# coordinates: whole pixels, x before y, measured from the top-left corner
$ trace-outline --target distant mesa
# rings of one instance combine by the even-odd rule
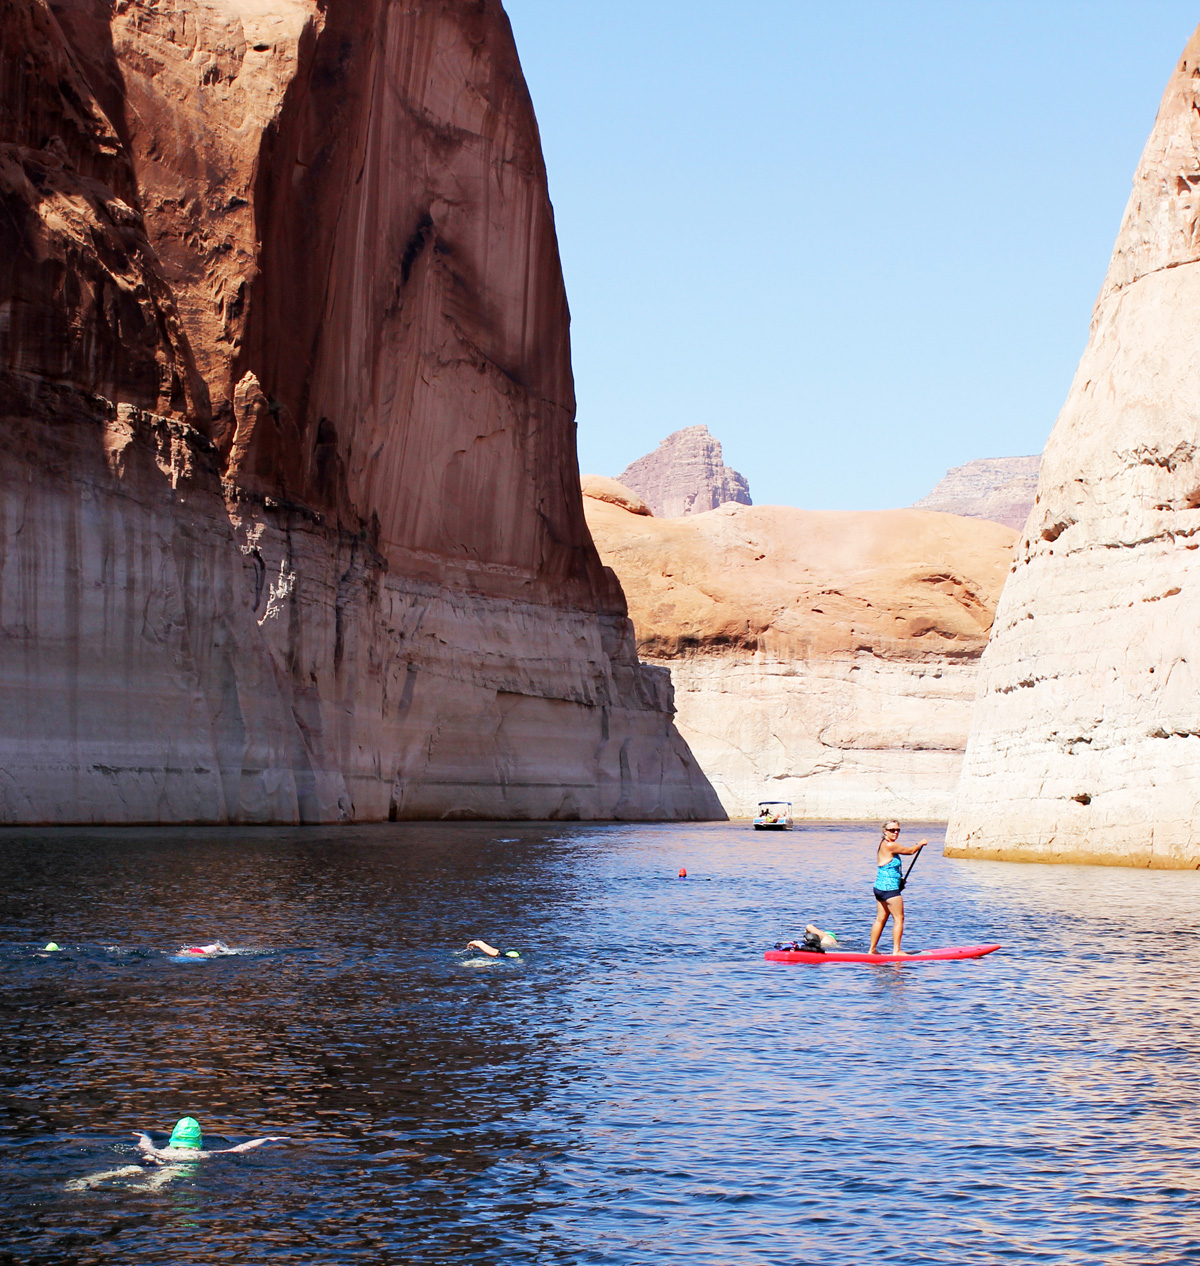
[[[938,511],[1001,523],[1018,531],[1022,529],[1035,500],[1041,456],[1031,456],[978,459],[948,470],[945,476],[928,495],[915,503],[913,508]]]
[[[656,517],[675,518],[708,511],[726,503],[752,504],[747,478],[723,464],[722,446],[703,424],[678,430],[666,437],[655,450],[632,463],[618,477],[617,482],[638,494]]]

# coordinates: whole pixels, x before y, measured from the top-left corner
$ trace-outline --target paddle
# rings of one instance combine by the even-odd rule
[[[902,875],[900,891],[902,892],[912,871],[915,866],[917,860],[923,850],[923,848],[913,855],[912,860],[907,869]]]

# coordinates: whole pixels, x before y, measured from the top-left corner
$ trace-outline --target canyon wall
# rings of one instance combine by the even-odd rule
[[[1200,254],[1200,31],[1189,43],[1169,83],[1136,176],[1107,277],[1093,313],[1089,343],[1043,457],[1037,497],[983,662],[977,706],[946,852],[963,856],[1193,868],[1200,865],[1200,661],[1195,641],[1200,609]]]
[[[724,464],[721,445],[703,424],[679,430],[666,437],[655,450],[631,463],[616,480],[642,497],[655,516],[675,517],[704,512],[729,502],[752,505],[747,479]]]
[[[1023,529],[1036,496],[1040,456],[979,459],[950,469],[929,494],[915,503],[913,508],[933,510],[1002,523],[1018,531]]]
[[[579,494],[566,302],[537,129],[506,18],[498,1],[213,0],[0,0],[0,679],[0,820],[11,822],[304,822],[435,817],[721,817],[720,805],[673,725],[669,676],[639,663],[622,592],[591,544]]]
[[[749,817],[760,799],[790,799],[798,817],[814,819],[944,819],[948,814],[970,722],[978,664],[1012,555],[1015,532],[997,524],[912,509],[858,514],[728,504],[707,513],[667,520],[639,513],[637,497],[586,481],[585,510],[602,557],[622,580],[643,657],[671,669],[680,729],[732,817]]]

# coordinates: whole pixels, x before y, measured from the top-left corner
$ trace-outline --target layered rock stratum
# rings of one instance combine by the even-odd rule
[[[622,579],[642,656],[671,670],[681,730],[732,817],[749,817],[760,799],[791,799],[798,817],[834,819],[902,817],[942,820],[949,811],[969,727],[978,666],[1011,558],[1016,533],[999,524],[916,510],[856,513],[729,505],[684,519],[633,514],[616,495],[587,495],[584,509],[603,559]]]
[[[1108,273],[1092,317],[1090,339],[1043,457],[1038,494],[983,662],[978,703],[948,839],[952,855],[1190,868],[1200,865],[1200,665],[1195,633],[1200,620],[1200,184],[1200,31],[1196,32],[1172,75],[1138,169]]]
[[[655,450],[630,464],[615,481],[639,494],[656,517],[678,517],[707,511],[726,503],[752,504],[747,479],[724,463],[721,445],[703,424],[679,430],[666,437]]]
[[[915,503],[913,508],[933,510],[1003,523],[1019,532],[1023,527],[1036,497],[1040,455],[1018,457],[979,459],[950,469],[928,495]]]
[[[537,128],[506,18],[498,0],[278,0],[122,0],[0,0],[0,545],[0,820],[11,822],[305,822],[463,816],[626,818],[720,816],[720,807],[672,723],[668,675],[639,664],[620,586],[601,565],[584,523],[575,457],[567,310]]]

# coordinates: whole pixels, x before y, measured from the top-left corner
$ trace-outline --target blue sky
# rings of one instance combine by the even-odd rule
[[[749,477],[754,501],[824,509],[869,509],[909,504],[929,490],[948,467],[972,458],[1040,452],[1069,387],[1140,154],[1168,77],[1200,16],[1200,6],[1171,0],[856,2],[665,0],[505,0],[537,111],[571,307],[582,470],[614,475],[674,429],[704,422],[724,444],[726,461]]]

